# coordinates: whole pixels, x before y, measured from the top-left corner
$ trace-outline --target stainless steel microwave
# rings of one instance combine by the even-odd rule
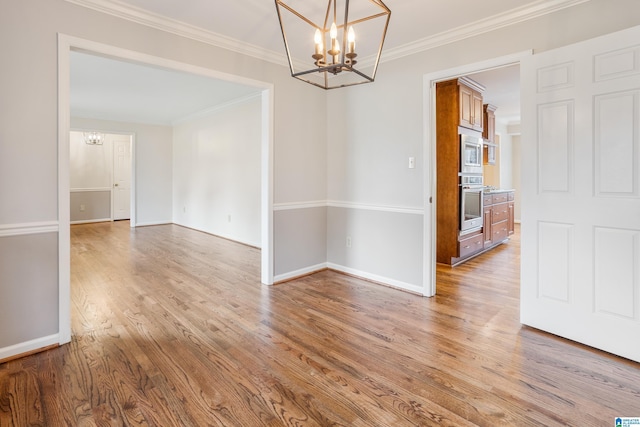
[[[461,155],[460,164],[460,174],[482,174],[483,170],[483,142],[481,137],[462,134],[460,136],[460,151]]]

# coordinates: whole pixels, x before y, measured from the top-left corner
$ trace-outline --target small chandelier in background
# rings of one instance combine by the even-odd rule
[[[89,132],[84,132],[84,140],[86,144],[91,145],[103,145],[105,139],[105,135],[104,134],[93,131]]]
[[[374,81],[387,30],[391,12],[381,0],[275,0],[279,20],[292,77],[325,89],[330,89],[372,82]],[[358,38],[358,51],[356,51],[356,34]]]

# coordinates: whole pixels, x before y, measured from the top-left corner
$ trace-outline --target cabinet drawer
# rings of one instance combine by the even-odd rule
[[[504,203],[499,205],[494,205],[492,208],[492,223],[494,224],[508,219],[508,203]]]
[[[506,220],[497,224],[492,224],[492,229],[493,243],[497,243],[507,239],[508,235],[508,225]]]
[[[459,257],[464,257],[471,254],[483,249],[484,235],[482,234],[478,234],[463,240],[459,241]]]
[[[484,195],[483,198],[483,205],[485,206],[489,206],[493,204],[492,199],[492,195]]]
[[[506,194],[508,195],[508,201],[514,201],[515,199],[515,192],[510,192]]]
[[[507,201],[508,199],[507,193],[501,193],[499,194],[493,194],[492,197],[492,203],[494,204],[503,203]]]

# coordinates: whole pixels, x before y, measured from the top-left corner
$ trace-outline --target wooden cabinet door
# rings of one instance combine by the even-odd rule
[[[485,206],[483,212],[483,226],[484,242],[484,246],[487,247],[492,244],[492,210],[491,206]]]
[[[460,126],[469,128],[473,128],[474,124],[473,114],[474,104],[474,91],[470,88],[463,85],[459,85],[460,118],[459,123]]]
[[[511,201],[508,204],[508,235],[510,235],[514,234],[515,228],[515,219],[514,214],[515,216],[514,207],[514,203],[515,202]]]
[[[474,130],[483,131],[483,114],[484,116],[483,107],[483,101],[482,94],[476,91],[472,91],[472,101],[471,110],[472,108],[471,117],[471,126]]]

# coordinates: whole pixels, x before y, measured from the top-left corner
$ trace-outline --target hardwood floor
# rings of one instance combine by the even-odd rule
[[[640,416],[640,365],[520,325],[518,320],[519,244],[518,238],[459,267],[438,266],[438,297],[424,298],[330,271],[326,271],[272,287],[259,285],[259,250],[172,225],[130,229],[128,222],[72,226],[72,342],[68,345],[0,365],[0,426],[391,426],[613,426],[615,416]]]

